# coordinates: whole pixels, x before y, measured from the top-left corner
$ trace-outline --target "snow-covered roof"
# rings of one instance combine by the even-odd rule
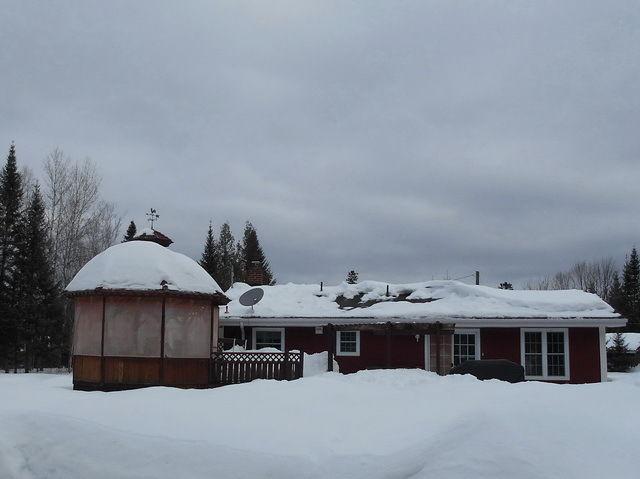
[[[414,322],[434,322],[453,318],[474,319],[506,319],[510,318],[529,319],[605,319],[624,324],[624,320],[605,302],[596,295],[578,290],[548,291],[518,290],[505,290],[482,286],[470,285],[455,281],[434,281],[406,284],[390,284],[374,281],[366,281],[356,284],[343,283],[336,286],[325,286],[321,292],[319,285],[295,284],[264,286],[264,298],[253,308],[240,305],[238,298],[251,287],[243,283],[236,283],[225,294],[232,300],[228,305],[228,312],[220,314],[229,324],[241,318],[246,324],[260,323],[259,318],[279,318],[279,322],[309,324],[326,322],[330,318],[333,323],[376,322],[391,320],[408,320]]]
[[[216,282],[200,265],[190,258],[153,242],[143,241],[129,241],[111,247],[94,257],[79,271],[65,289],[70,293],[97,289],[115,290],[153,291],[165,289],[177,292],[207,294],[222,294],[222,290]]]

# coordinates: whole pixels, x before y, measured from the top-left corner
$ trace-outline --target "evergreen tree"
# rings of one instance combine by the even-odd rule
[[[625,354],[629,352],[629,348],[625,340],[624,336],[622,332],[618,331],[614,337],[612,346],[609,348],[613,353],[620,354]]]
[[[127,242],[133,240],[137,233],[137,228],[134,221],[132,219],[129,225],[123,238],[122,242]]]
[[[252,224],[247,221],[246,223],[243,237],[242,250],[244,261],[244,272],[255,261],[259,261],[261,264],[264,276],[265,284],[274,284],[275,280],[268,261],[260,244],[256,230]],[[246,276],[242,279],[246,281]]]
[[[212,224],[210,221],[205,241],[204,249],[201,257],[200,264],[211,277],[217,280],[219,267],[219,257],[217,244],[213,232]]]
[[[629,354],[630,350],[625,340],[623,333],[619,331],[615,334],[612,345],[608,349],[607,353],[608,363],[608,368],[610,371],[621,372],[625,372],[635,365],[633,357]]]
[[[619,272],[614,272],[612,283],[607,300],[609,304],[613,307],[616,312],[622,313],[624,306],[624,296],[618,273]]]
[[[352,271],[349,271],[346,278],[346,282],[349,284],[356,284],[358,281],[358,273],[354,270],[350,270]]]
[[[16,249],[16,244],[17,230],[20,220],[20,216],[22,205],[23,194],[21,177],[18,171],[15,150],[15,145],[11,144],[6,163],[0,175],[0,288],[6,281],[12,268]]]
[[[63,317],[59,290],[55,282],[53,268],[50,260],[49,247],[44,205],[38,184],[36,184],[30,198],[29,203],[19,228],[15,271],[12,280],[12,287],[15,293],[15,303],[20,321],[17,326],[20,334],[20,348],[24,353],[24,364],[27,371],[32,368],[41,368],[46,364],[51,364],[53,354],[56,346],[54,339],[62,327]]]
[[[509,282],[503,282],[499,284],[499,289],[509,290],[513,290],[513,285]]]
[[[15,308],[15,293],[11,286],[15,269],[17,251],[18,231],[21,219],[23,194],[21,177],[17,167],[15,146],[12,142],[6,162],[0,174],[0,361],[5,363],[5,368],[10,357],[16,370],[19,348],[19,317]]]
[[[234,262],[234,281],[241,281],[246,282],[246,275],[244,259],[244,249],[241,242],[237,241],[235,249]]]
[[[218,242],[219,262],[219,269],[218,274],[215,278],[222,289],[226,291],[232,285],[235,280],[233,276],[234,275],[235,241],[228,222],[225,222],[221,228]]]
[[[623,300],[621,313],[628,319],[630,328],[637,327],[640,323],[640,260],[636,249],[634,246],[631,252],[625,263],[623,271],[623,279],[622,288]]]

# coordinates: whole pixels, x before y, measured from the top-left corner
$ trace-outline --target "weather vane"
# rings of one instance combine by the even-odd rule
[[[150,208],[150,212],[146,213],[147,219],[150,223],[151,227],[151,229],[153,229],[154,223],[159,217],[159,216],[154,208]]]

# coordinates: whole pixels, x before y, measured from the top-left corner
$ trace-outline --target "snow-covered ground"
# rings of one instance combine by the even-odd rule
[[[261,381],[211,390],[187,390],[159,388],[110,393],[72,391],[70,375],[0,375],[0,478],[13,478],[281,478],[604,478],[638,478],[640,433],[640,372],[612,375],[613,382],[589,385],[556,385],[532,382],[513,385],[496,381],[480,382],[469,376],[440,377],[421,370],[377,370],[348,375],[327,373],[290,382]]]

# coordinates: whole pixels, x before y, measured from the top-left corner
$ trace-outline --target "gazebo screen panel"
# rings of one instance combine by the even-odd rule
[[[105,314],[105,343],[104,348],[105,356],[148,357],[160,357],[162,309],[162,298],[142,297],[113,296],[107,298]]]
[[[95,296],[89,296],[87,297],[80,297],[75,300],[75,316],[74,339],[74,354],[79,355],[86,355],[101,356],[102,327],[102,314],[103,302],[101,297]]]
[[[210,300],[176,298],[167,298],[165,308],[165,340],[164,353],[167,358],[210,358],[211,327],[211,304]]]

